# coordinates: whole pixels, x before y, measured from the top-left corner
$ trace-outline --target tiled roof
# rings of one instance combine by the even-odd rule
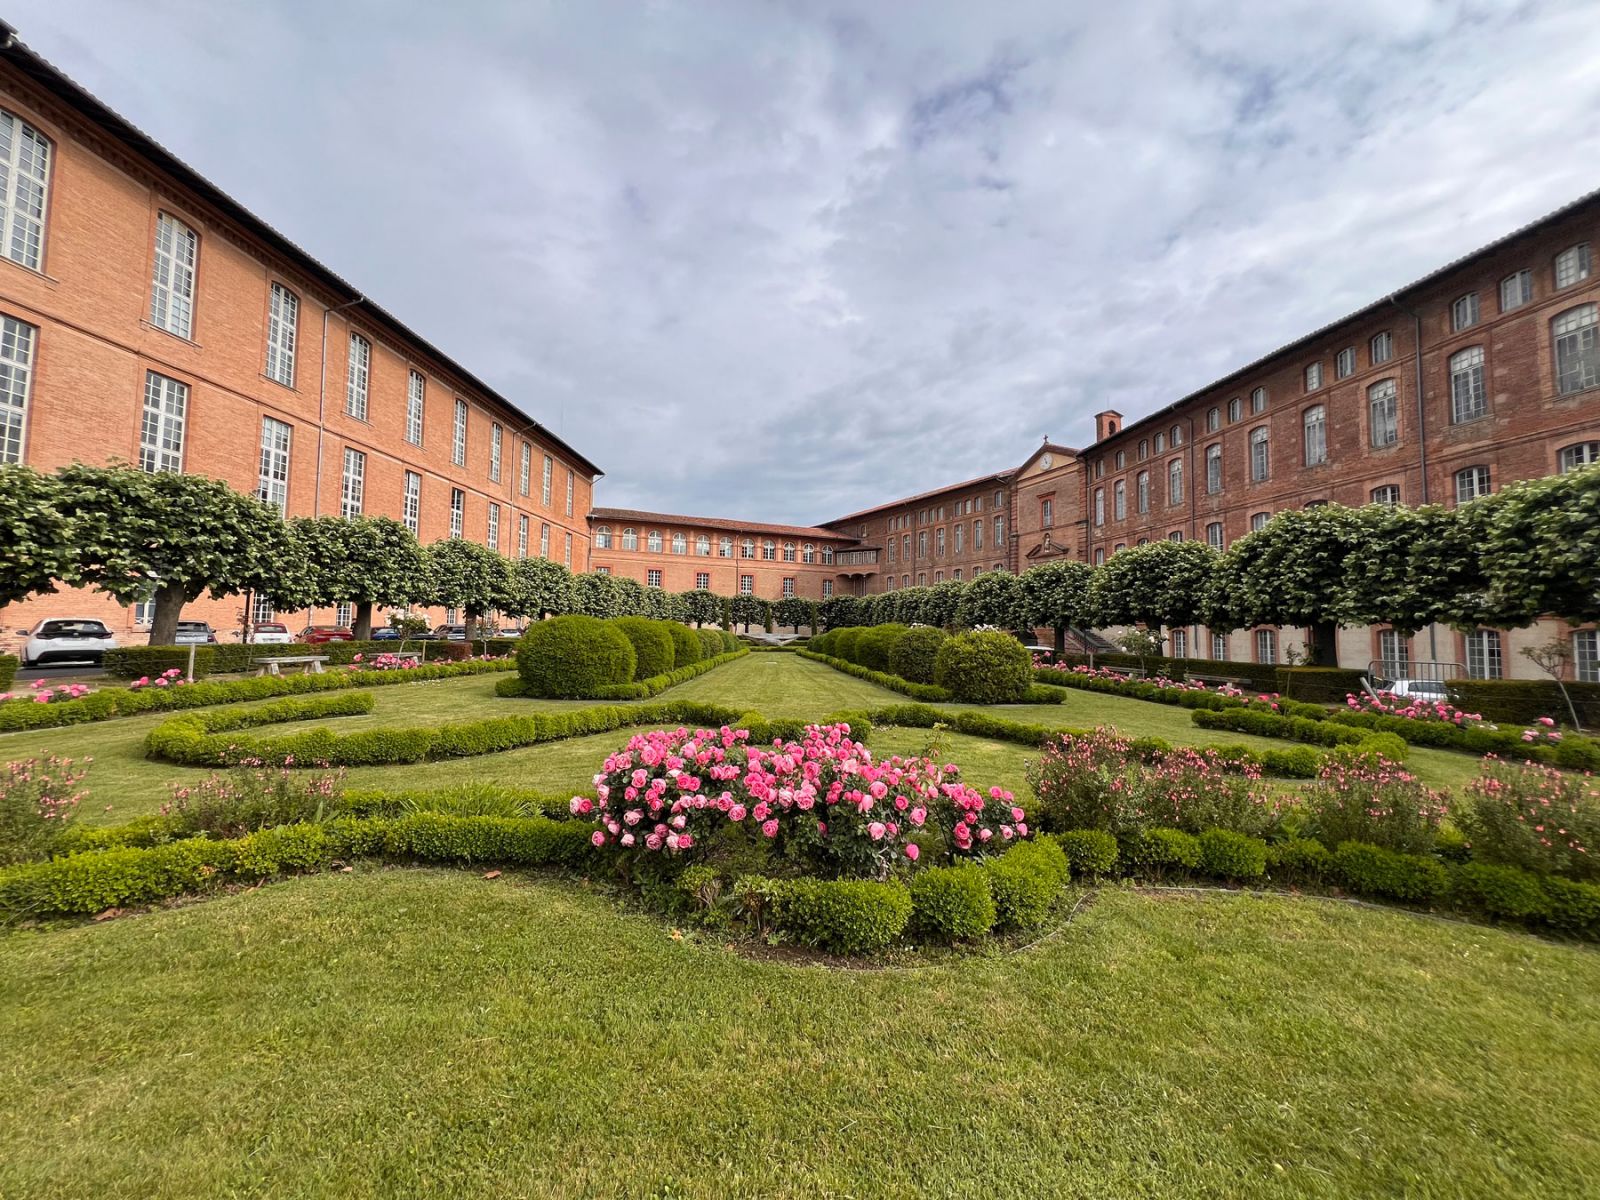
[[[594,508],[589,514],[590,522],[632,522],[645,525],[679,526],[742,533],[753,533],[802,538],[855,541],[856,539],[832,529],[753,522],[743,522],[727,519],[668,514],[638,510],[607,508]]]
[[[1017,473],[1015,468],[940,487],[936,489],[885,503],[838,518],[827,524],[834,525],[856,520],[877,513],[930,499],[956,491],[992,482],[1007,482]]]

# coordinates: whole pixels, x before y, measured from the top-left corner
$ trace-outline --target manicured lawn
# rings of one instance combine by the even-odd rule
[[[109,923],[0,935],[0,1195],[72,1197],[258,1195],[1189,1197],[1585,1197],[1600,1187],[1594,1096],[1600,1091],[1600,954],[1519,935],[1313,901],[1162,897],[1110,890],[1055,938],[1019,955],[962,958],[908,971],[851,972],[750,961],[716,946],[672,940],[666,927],[567,880],[458,871],[374,869],[315,877]]]

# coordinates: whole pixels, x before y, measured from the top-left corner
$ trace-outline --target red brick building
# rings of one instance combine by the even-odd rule
[[[521,409],[258,219],[0,30],[0,161],[6,169],[0,242],[0,459],[49,471],[71,461],[128,463],[213,476],[295,515],[369,513],[402,518],[426,542],[458,534],[512,555],[539,554],[585,569],[595,465]],[[126,642],[142,640],[145,606],[123,607],[99,593],[67,592],[8,607],[0,616],[7,634],[52,614],[100,617]],[[184,613],[225,631],[240,627],[243,604],[236,598],[195,602]],[[320,610],[291,620],[332,621],[343,614]]]

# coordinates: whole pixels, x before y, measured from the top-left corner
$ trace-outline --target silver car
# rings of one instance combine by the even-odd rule
[[[40,621],[32,630],[21,630],[18,635],[26,638],[20,654],[21,666],[25,668],[53,663],[100,663],[106,650],[117,648],[116,640],[108,628],[100,620],[84,618],[54,618]]]

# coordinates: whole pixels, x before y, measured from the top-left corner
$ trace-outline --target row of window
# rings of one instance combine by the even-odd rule
[[[759,557],[766,561],[794,562],[833,564],[835,555],[834,546],[824,545],[819,549],[811,543],[784,542],[781,546],[769,538],[758,543],[755,539],[745,538],[738,541],[738,557],[753,559]],[[618,537],[609,525],[596,526],[594,537],[595,548],[602,551],[616,546],[625,551],[638,551],[640,544],[638,532],[630,526],[623,529]],[[662,553],[669,544],[671,554],[684,555],[690,553],[690,542],[687,534],[677,531],[670,536],[670,544],[660,531],[652,530],[646,533],[645,546],[650,553]],[[713,555],[713,541],[708,535],[701,534],[694,537],[693,551],[696,556],[707,557]],[[734,558],[735,538],[722,535],[715,544],[716,557]]]
[[[742,595],[753,595],[755,590],[754,575],[740,574],[738,584],[738,592]],[[782,577],[780,591],[782,598],[792,598],[797,595],[796,577]],[[658,588],[663,587],[663,572],[659,569],[646,569],[646,586]],[[708,591],[711,587],[711,576],[709,572],[698,572],[695,577],[695,588]],[[832,580],[822,580],[822,599],[830,598],[834,593]],[[610,567],[600,566],[595,569],[598,574],[610,574]]]
[[[986,524],[981,518],[970,523],[970,551],[966,524],[943,526],[931,531],[933,535],[930,542],[929,530],[918,530],[914,542],[911,534],[902,534],[898,538],[891,536],[886,540],[885,553],[886,562],[902,561],[909,563],[917,559],[925,559],[930,557],[943,558],[948,553],[954,556],[980,552],[984,550]],[[992,519],[993,548],[999,549],[1004,547],[1006,518],[1002,515],[995,515]]]
[[[1588,243],[1580,243],[1565,249],[1555,256],[1551,266],[1554,287],[1558,292],[1590,278],[1592,266],[1591,250]],[[1521,269],[1503,278],[1498,288],[1500,313],[1506,313],[1522,307],[1533,300],[1533,270]],[[1454,333],[1475,326],[1480,320],[1479,294],[1474,290],[1459,297],[1450,305],[1450,328]]]
[[[927,525],[946,521],[946,506],[941,504],[923,509],[915,513],[907,512],[891,517],[888,524],[890,530],[908,529],[913,525]],[[980,495],[954,502],[950,507],[950,517],[961,518],[984,510],[984,497]],[[992,497],[992,507],[997,510],[1004,507],[1006,498],[1005,490],[996,490]],[[862,526],[862,537],[866,536],[865,526]]]
[[[928,572],[918,572],[915,576],[915,584],[912,584],[912,574],[902,574],[897,585],[895,576],[891,574],[885,576],[884,587],[885,592],[915,586],[920,587],[929,586],[930,576]],[[942,569],[931,572],[931,583],[935,585],[946,581],[946,574]],[[948,577],[950,581],[959,582],[963,581],[963,570],[955,567]],[[983,574],[983,567],[973,567],[971,574],[972,579]],[[992,565],[994,571],[1005,571],[1004,564],[998,562]]]

